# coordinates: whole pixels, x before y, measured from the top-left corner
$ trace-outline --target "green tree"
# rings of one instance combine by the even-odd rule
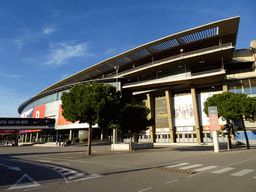
[[[119,127],[122,133],[131,135],[130,136],[130,150],[132,150],[132,136],[134,133],[138,133],[139,131],[144,130],[149,126],[152,125],[153,121],[152,119],[148,120],[148,115],[150,112],[150,111],[147,107],[136,104],[137,105],[127,104],[126,104],[124,108],[121,111]]]
[[[91,132],[92,126],[98,123],[101,124],[107,124],[109,114],[111,114],[112,110],[108,108],[113,101],[113,97],[116,93],[116,89],[112,85],[94,82],[90,83],[77,85],[70,89],[70,92],[64,92],[61,98],[62,102],[63,116],[66,120],[73,122],[79,121],[79,123],[89,123],[88,134],[88,150],[87,155],[91,155],[91,136],[92,138]]]
[[[256,101],[254,98],[248,98],[246,94],[234,93],[229,92],[225,92],[221,94],[216,94],[206,100],[204,107],[204,111],[207,116],[208,116],[208,107],[211,106],[217,106],[218,112],[218,117],[222,117],[226,120],[227,124],[225,126],[226,130],[227,128],[228,142],[228,149],[230,149],[231,145],[230,131],[231,132],[235,132],[236,127],[231,126],[230,124],[230,120],[239,119],[241,119],[243,125],[242,128],[243,128],[246,139],[247,150],[248,148],[249,150],[249,143],[244,124],[243,116],[247,116],[250,115],[252,119],[255,119]]]

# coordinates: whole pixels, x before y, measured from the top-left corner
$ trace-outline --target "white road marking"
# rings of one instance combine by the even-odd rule
[[[27,189],[23,191],[29,191],[39,189],[49,187],[47,186],[44,186],[35,188],[31,189]]]
[[[212,173],[219,174],[230,171],[231,170],[232,170],[236,168],[227,167],[225,168],[211,172]]]
[[[40,162],[51,162],[53,161],[47,160],[37,160]]]
[[[22,171],[18,168],[20,167],[12,167],[4,164],[0,164],[1,165],[7,167],[7,169],[9,169],[17,171]]]
[[[137,192],[142,192],[153,188],[151,187],[144,189]]]
[[[99,177],[103,176],[98,174],[94,174],[92,175],[91,175],[87,177],[82,178],[72,181],[73,182],[79,181],[83,180],[90,179],[98,177]]]
[[[236,165],[250,161],[255,161],[256,159],[256,158],[252,158],[250,159],[246,159],[248,160],[241,161],[231,164],[224,166],[222,167],[232,166]],[[204,171],[206,172],[202,172],[194,174],[187,176],[188,177],[193,177],[198,175],[201,174],[208,172],[209,171]]]
[[[184,167],[178,168],[181,169],[188,169],[198,167],[203,165],[201,164],[195,164],[193,165],[192,165]]]
[[[81,176],[85,175],[87,173],[79,173],[72,176],[69,176],[68,179],[73,179],[78,177]]]
[[[190,164],[191,163],[179,163],[181,164],[176,164],[168,166],[165,167],[169,168],[176,167]]]
[[[219,166],[209,166],[207,167],[200,168],[198,169],[193,170],[199,172],[201,171],[204,171],[218,167]]]
[[[35,181],[30,177],[26,174],[24,174],[14,185],[7,189],[10,190],[17,189],[26,188],[37,187],[42,186],[37,182]],[[31,181],[32,182],[33,182],[32,184],[24,185],[20,185],[20,186],[18,185],[25,177]]]
[[[240,176],[238,177],[243,176],[250,173],[254,171],[254,170],[249,169],[245,169],[236,173],[230,175],[233,176]]]
[[[71,174],[77,173],[77,171],[71,170],[65,173],[62,174],[65,175],[65,176]]]
[[[177,179],[169,182],[164,183],[167,184],[174,182],[179,180]]]

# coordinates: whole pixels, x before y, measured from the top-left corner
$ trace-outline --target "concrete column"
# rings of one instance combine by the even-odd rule
[[[193,87],[192,85],[191,90],[193,105],[194,114],[195,122],[195,129],[197,137],[197,142],[200,143],[201,143],[201,131],[199,119],[199,113],[198,108],[197,95],[196,90],[194,86]]]
[[[37,131],[36,136],[36,142],[39,143],[39,138],[38,140],[39,134]]]
[[[223,92],[228,92],[228,90],[227,81],[225,80],[223,80]]]
[[[150,93],[151,94],[147,94],[147,106],[150,110],[150,112],[148,116],[149,119],[152,118],[156,119],[155,118],[155,100],[154,95]],[[151,142],[155,143],[156,142],[155,131],[155,122],[154,125],[153,124],[150,128],[151,132]]]
[[[56,131],[56,141],[58,141],[58,131]]]
[[[173,102],[172,95],[171,91],[167,90],[166,92],[165,90],[166,99],[167,109],[168,117],[168,121],[170,133],[170,137],[171,143],[175,143],[176,142],[176,138],[175,134],[176,132],[174,126],[174,119],[173,106]]]
[[[27,142],[27,136],[28,134],[26,132],[25,137],[25,142]]]
[[[113,144],[117,143],[116,142],[116,131],[117,130],[113,129]]]
[[[30,144],[32,141],[32,133],[30,133]]]
[[[72,140],[72,129],[70,129],[69,139]]]
[[[104,129],[102,127],[101,132],[101,140],[103,140],[103,135]]]

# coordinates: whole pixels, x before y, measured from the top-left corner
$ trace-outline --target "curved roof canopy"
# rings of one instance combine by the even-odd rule
[[[36,95],[32,98],[22,104],[19,108],[19,113],[30,103],[34,101],[35,99],[52,93],[62,87],[67,87],[68,85],[75,84],[79,82],[86,81],[97,78],[115,71],[114,67],[119,66],[121,67],[133,63],[146,57],[154,56],[159,53],[179,47],[182,48],[190,44],[197,42],[204,41],[209,39],[220,38],[224,37],[234,46],[236,45],[236,41],[238,30],[240,16],[230,18],[214,22],[194,28],[165,37],[148,43],[140,46],[105,60],[85,69],[54,84],[48,87]]]
[[[236,39],[237,35],[240,16],[234,17],[218,21],[208,24],[191,29],[168,36],[148,43],[135,48],[115,56],[98,63],[79,72],[56,83],[50,86],[39,93],[37,95],[41,94],[52,89],[58,88],[58,87],[82,81],[89,80],[114,71],[114,66],[123,66],[129,64],[146,57],[155,55],[156,54],[179,46],[181,47],[194,42],[203,40],[219,36],[233,35],[229,42],[233,42],[232,43],[234,47],[236,44]]]

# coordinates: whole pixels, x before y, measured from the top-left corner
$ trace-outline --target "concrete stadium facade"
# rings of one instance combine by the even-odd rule
[[[32,98],[22,104],[18,109],[21,117],[29,117],[52,118],[56,119],[55,128],[51,133],[37,132],[39,133],[51,136],[45,139],[48,141],[55,141],[60,136],[72,139],[75,137],[86,137],[86,132],[87,124],[83,124],[67,122],[62,116],[61,103],[60,99],[63,92],[67,91],[76,84],[85,84],[89,82],[94,81],[109,83],[118,88],[122,93],[130,96],[132,104],[138,103],[146,106],[151,110],[150,117],[155,117],[155,125],[140,133],[138,138],[140,142],[195,143],[212,142],[211,132],[209,130],[209,120],[203,111],[203,105],[207,98],[214,94],[220,93],[228,91],[239,93],[245,93],[249,96],[255,96],[256,92],[256,80],[255,61],[256,41],[251,41],[251,46],[247,49],[235,50],[240,17],[238,16],[211,23],[171,35],[140,46],[103,61],[62,80],[43,90]],[[246,121],[246,127],[250,129],[254,129],[256,124]],[[99,132],[96,125],[94,129],[95,134],[101,134],[103,138],[103,131]],[[220,127],[226,123],[219,118]],[[112,135],[109,133],[104,133],[104,135]],[[24,139],[27,133],[24,133],[23,141]],[[225,141],[225,137],[219,139]],[[237,120],[236,124],[240,126]],[[37,135],[36,138],[41,137]]]

